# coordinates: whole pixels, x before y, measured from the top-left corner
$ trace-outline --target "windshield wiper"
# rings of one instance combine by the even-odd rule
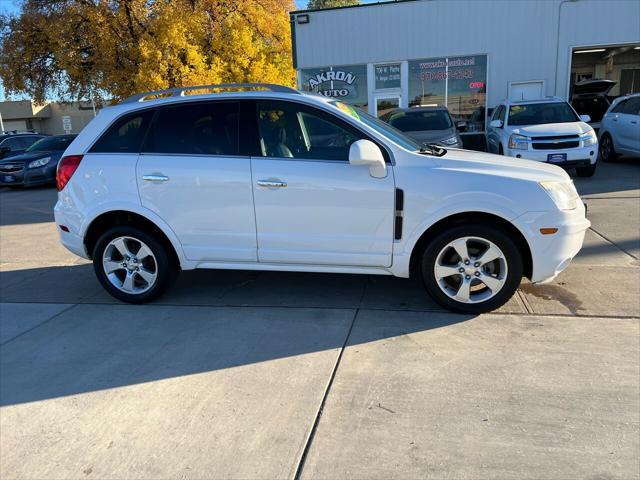
[[[420,154],[428,154],[440,157],[444,156],[447,152],[447,150],[440,146],[436,144],[432,143],[423,143],[419,151]]]

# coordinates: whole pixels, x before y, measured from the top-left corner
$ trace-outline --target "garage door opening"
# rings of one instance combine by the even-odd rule
[[[569,96],[572,104],[578,113],[591,116],[591,124],[595,129],[599,128],[601,119],[608,108],[612,100],[620,96],[640,92],[640,44],[627,44],[610,46],[578,47],[573,49],[572,54]]]

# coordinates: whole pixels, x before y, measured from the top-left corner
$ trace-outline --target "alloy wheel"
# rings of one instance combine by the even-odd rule
[[[158,275],[158,266],[155,255],[145,243],[135,238],[128,236],[120,236],[110,241],[104,250],[102,262],[104,272],[111,284],[121,291],[128,294],[140,294],[149,290],[156,282]]]
[[[499,247],[489,240],[473,236],[468,236],[451,241],[441,249],[436,258],[434,273],[439,288],[448,296],[454,300],[466,304],[484,302],[494,297],[503,287],[507,279],[508,268],[505,255]]]

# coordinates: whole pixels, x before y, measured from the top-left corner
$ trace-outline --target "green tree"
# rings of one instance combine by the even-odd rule
[[[19,15],[4,18],[0,26],[0,76],[7,94],[20,93],[41,101],[50,96],[66,99],[85,98],[90,95],[120,99],[137,92],[180,86],[229,82],[268,82],[295,85],[295,73],[292,66],[290,30],[288,13],[294,6],[292,0],[90,0],[24,0]]]
[[[309,9],[318,9],[338,7],[349,6],[360,4],[360,0],[309,0],[307,7]]]

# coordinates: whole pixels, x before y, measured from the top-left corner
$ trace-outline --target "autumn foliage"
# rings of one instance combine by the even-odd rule
[[[52,96],[63,98],[86,98],[90,95],[119,99],[136,92],[179,86],[234,82],[267,82],[291,85],[295,84],[295,74],[292,66],[290,29],[288,11],[294,8],[292,0],[25,0],[18,16],[3,19],[0,41],[0,76],[7,94],[16,93],[26,94],[39,101]]]

